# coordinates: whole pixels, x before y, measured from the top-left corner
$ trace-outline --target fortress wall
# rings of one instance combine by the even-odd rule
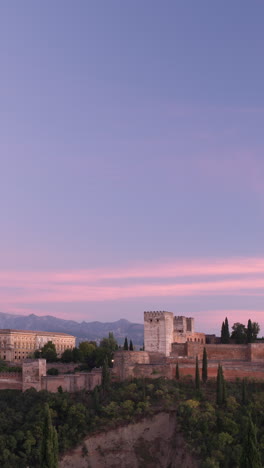
[[[248,345],[243,345],[221,344],[208,344],[204,345],[199,343],[187,342],[187,356],[189,357],[196,358],[197,355],[199,359],[202,359],[203,351],[204,347],[206,348],[208,360],[231,360],[250,361],[250,349]]]
[[[101,369],[100,369],[91,372],[61,375],[55,376],[43,376],[41,382],[41,388],[50,392],[57,392],[59,386],[64,391],[73,393],[83,390],[93,390],[97,385],[101,385],[102,375]]]
[[[4,372],[0,373],[0,390],[10,389],[21,390],[22,390],[22,373],[11,373]]]
[[[22,381],[23,379],[22,390],[24,391],[32,387],[39,391],[42,389],[41,386],[41,378],[46,375],[46,360],[44,359],[39,359],[35,360],[30,360],[23,362],[22,369]]]
[[[164,365],[160,364],[162,365],[156,364],[158,365],[150,364],[151,365],[138,364],[133,368],[133,372],[131,373],[131,377],[138,378],[144,377],[151,378],[156,378],[163,377],[171,379],[175,377],[175,368],[169,364]]]
[[[187,347],[186,343],[173,343],[172,346],[172,350],[171,354],[173,357],[176,356],[187,356]]]
[[[248,345],[249,349],[249,357],[250,361],[256,362],[261,361],[259,362],[264,362],[264,343],[253,343]]]
[[[150,360],[149,353],[146,351],[125,351],[116,351],[114,355],[114,362],[112,372],[112,376],[118,380],[123,380],[133,375],[133,369],[136,364],[149,364]]]
[[[219,344],[212,344],[210,345],[206,345],[207,355],[209,360],[230,360],[249,361],[249,349],[247,345],[241,345]]]

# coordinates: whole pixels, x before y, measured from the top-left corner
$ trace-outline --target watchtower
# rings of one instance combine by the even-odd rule
[[[144,311],[144,341],[145,351],[156,352],[162,353],[169,357],[171,350],[171,345],[173,341],[173,332],[174,328],[173,319],[173,313],[165,311]]]

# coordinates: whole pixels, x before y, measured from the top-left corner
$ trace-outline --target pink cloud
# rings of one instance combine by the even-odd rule
[[[149,264],[119,268],[95,269],[60,271],[31,272],[0,271],[0,283],[1,287],[0,304],[0,310],[8,312],[23,314],[29,313],[26,305],[34,303],[34,311],[38,311],[39,315],[50,313],[55,314],[54,309],[48,310],[50,304],[62,303],[76,304],[83,302],[98,302],[150,298],[152,302],[159,298],[180,298],[224,296],[246,296],[251,297],[264,295],[264,258],[233,258],[229,259],[218,259],[207,261],[203,259],[174,261],[169,263]],[[42,304],[40,312],[38,310],[38,304]],[[60,311],[59,316],[63,317]],[[212,313],[211,317],[216,314]]]

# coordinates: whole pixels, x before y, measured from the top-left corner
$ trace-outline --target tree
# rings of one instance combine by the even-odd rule
[[[196,356],[196,363],[195,380],[195,387],[198,391],[200,388],[200,376],[199,367],[198,356]]]
[[[104,392],[109,391],[110,385],[110,373],[107,359],[105,359],[102,370],[102,385]]]
[[[180,379],[179,368],[178,362],[177,361],[176,368],[176,375],[175,373],[176,380],[179,380]]]
[[[245,434],[242,453],[240,464],[241,467],[246,468],[261,468],[262,464],[261,463],[256,434],[256,426],[254,425],[250,414],[249,414],[248,418],[246,434]]]
[[[126,336],[125,339],[123,348],[124,350],[128,350],[128,341]]]
[[[245,344],[247,341],[247,334],[245,325],[238,322],[236,323],[234,323],[234,325],[232,327],[233,332],[232,333],[231,338],[234,339],[237,344]]]
[[[221,406],[226,400],[226,388],[223,374],[222,367],[219,363],[218,367],[217,380],[217,396],[216,401],[219,406]]]
[[[242,382],[242,404],[245,405],[247,404],[247,390],[246,379],[244,378]]]
[[[225,335],[226,343],[228,344],[230,342],[230,338],[229,325],[227,317],[225,319]]]
[[[257,336],[260,330],[260,327],[258,323],[257,322],[253,322],[252,325],[252,337],[254,342],[257,338]]]
[[[72,349],[68,348],[69,349],[64,349],[66,350],[62,353],[61,357],[61,361],[65,363],[69,363],[72,362],[73,358],[72,357]]]
[[[208,374],[208,369],[207,356],[207,352],[205,346],[203,352],[202,370],[202,379],[203,383],[205,383],[207,382]]]
[[[41,468],[58,468],[58,439],[57,432],[55,428],[52,423],[51,417],[50,410],[48,403],[45,403],[44,408],[44,413],[43,436],[42,440],[41,461]]]
[[[247,341],[248,343],[252,343],[253,341],[253,332],[252,323],[250,319],[248,321],[247,329],[246,334],[247,332]]]
[[[228,344],[230,341],[230,337],[229,326],[227,316],[222,324],[221,333],[221,343],[226,344]]]
[[[222,322],[221,333],[221,343],[224,343],[225,341],[225,326],[224,322]]]
[[[108,338],[103,338],[100,343],[99,347],[95,349],[95,358],[96,366],[98,367],[102,366],[105,359],[106,357],[108,362],[108,366],[111,367],[114,353],[118,348],[118,346],[117,342],[114,337],[113,333],[110,332]]]
[[[41,349],[41,356],[42,358],[47,360],[47,362],[53,362],[57,360],[57,354],[55,345],[51,342],[53,341],[48,341]]]
[[[132,351],[134,350],[133,343],[131,339],[129,345],[129,350]]]
[[[83,362],[87,362],[90,361],[90,360],[94,354],[95,349],[96,351],[97,346],[95,342],[86,341],[79,343],[79,348]]]

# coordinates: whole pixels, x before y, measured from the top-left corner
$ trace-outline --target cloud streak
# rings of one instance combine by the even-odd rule
[[[1,304],[16,304],[69,302],[76,303],[80,302],[111,301],[123,299],[149,297],[179,297],[225,295],[264,295],[264,258],[239,258],[237,259],[217,259],[213,261],[197,260],[190,260],[167,263],[153,264],[111,269],[94,269],[62,271],[34,272],[0,271],[0,290]]]

